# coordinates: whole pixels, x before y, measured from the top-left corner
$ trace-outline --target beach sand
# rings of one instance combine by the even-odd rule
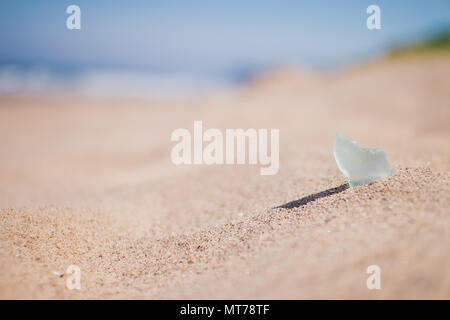
[[[53,299],[174,299],[291,299],[314,298],[337,299],[450,299],[450,56],[439,56],[384,60],[318,75],[285,69],[260,78],[234,92],[220,92],[182,101],[111,100],[64,96],[0,96],[0,298]],[[276,176],[260,176],[259,165],[208,165],[176,166],[170,160],[170,134],[176,127],[192,130],[194,120],[202,120],[204,128],[280,128],[280,170]],[[342,187],[345,181],[333,158],[333,141],[337,130],[366,147],[383,147],[396,173],[393,177],[355,188]],[[68,265],[78,265],[81,271],[81,290],[68,290],[65,285]],[[381,270],[381,290],[367,290],[368,265],[378,265]],[[293,201],[298,201],[285,208],[275,208]]]

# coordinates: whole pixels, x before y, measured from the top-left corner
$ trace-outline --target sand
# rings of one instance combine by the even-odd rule
[[[175,299],[293,299],[314,298],[337,299],[450,299],[450,171],[450,56],[435,56],[381,61],[319,75],[283,69],[271,77],[270,73],[235,92],[213,93],[182,101],[110,100],[65,96],[0,96],[0,299]],[[182,127],[192,130],[194,120],[202,120],[205,128],[280,128],[280,172],[273,176],[259,176],[259,166],[174,166],[170,160],[170,132]],[[332,151],[334,136],[338,130],[365,147],[383,147],[396,173],[393,177],[355,188],[346,188],[344,178],[337,168]],[[74,263],[81,269],[81,290],[67,290],[65,269]],[[366,267],[375,264],[381,268],[381,290],[368,290]]]

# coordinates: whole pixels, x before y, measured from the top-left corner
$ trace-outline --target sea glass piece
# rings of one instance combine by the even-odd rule
[[[334,156],[338,167],[346,178],[350,187],[353,187],[367,184],[373,181],[386,178],[392,176],[394,173],[386,157],[386,153],[383,149],[373,148],[365,148],[361,146],[356,142],[347,138],[339,131],[336,135],[334,143]]]

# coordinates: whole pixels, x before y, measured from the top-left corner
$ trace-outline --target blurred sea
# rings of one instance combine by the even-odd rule
[[[242,72],[228,73],[198,73],[174,71],[158,71],[115,69],[92,69],[55,71],[44,67],[30,67],[26,68],[13,65],[0,66],[0,94],[24,95],[51,94],[55,93],[62,94],[71,94],[94,97],[150,98],[155,99],[188,98],[203,92],[231,88],[246,80],[250,75]]]

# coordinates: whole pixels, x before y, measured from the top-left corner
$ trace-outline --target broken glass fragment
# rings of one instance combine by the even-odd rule
[[[373,181],[386,178],[392,176],[394,173],[388,161],[384,150],[376,148],[365,148],[361,146],[356,142],[345,137],[342,133],[338,132],[336,135],[334,143],[334,154],[337,165],[346,178],[350,187],[353,187],[367,184]]]

